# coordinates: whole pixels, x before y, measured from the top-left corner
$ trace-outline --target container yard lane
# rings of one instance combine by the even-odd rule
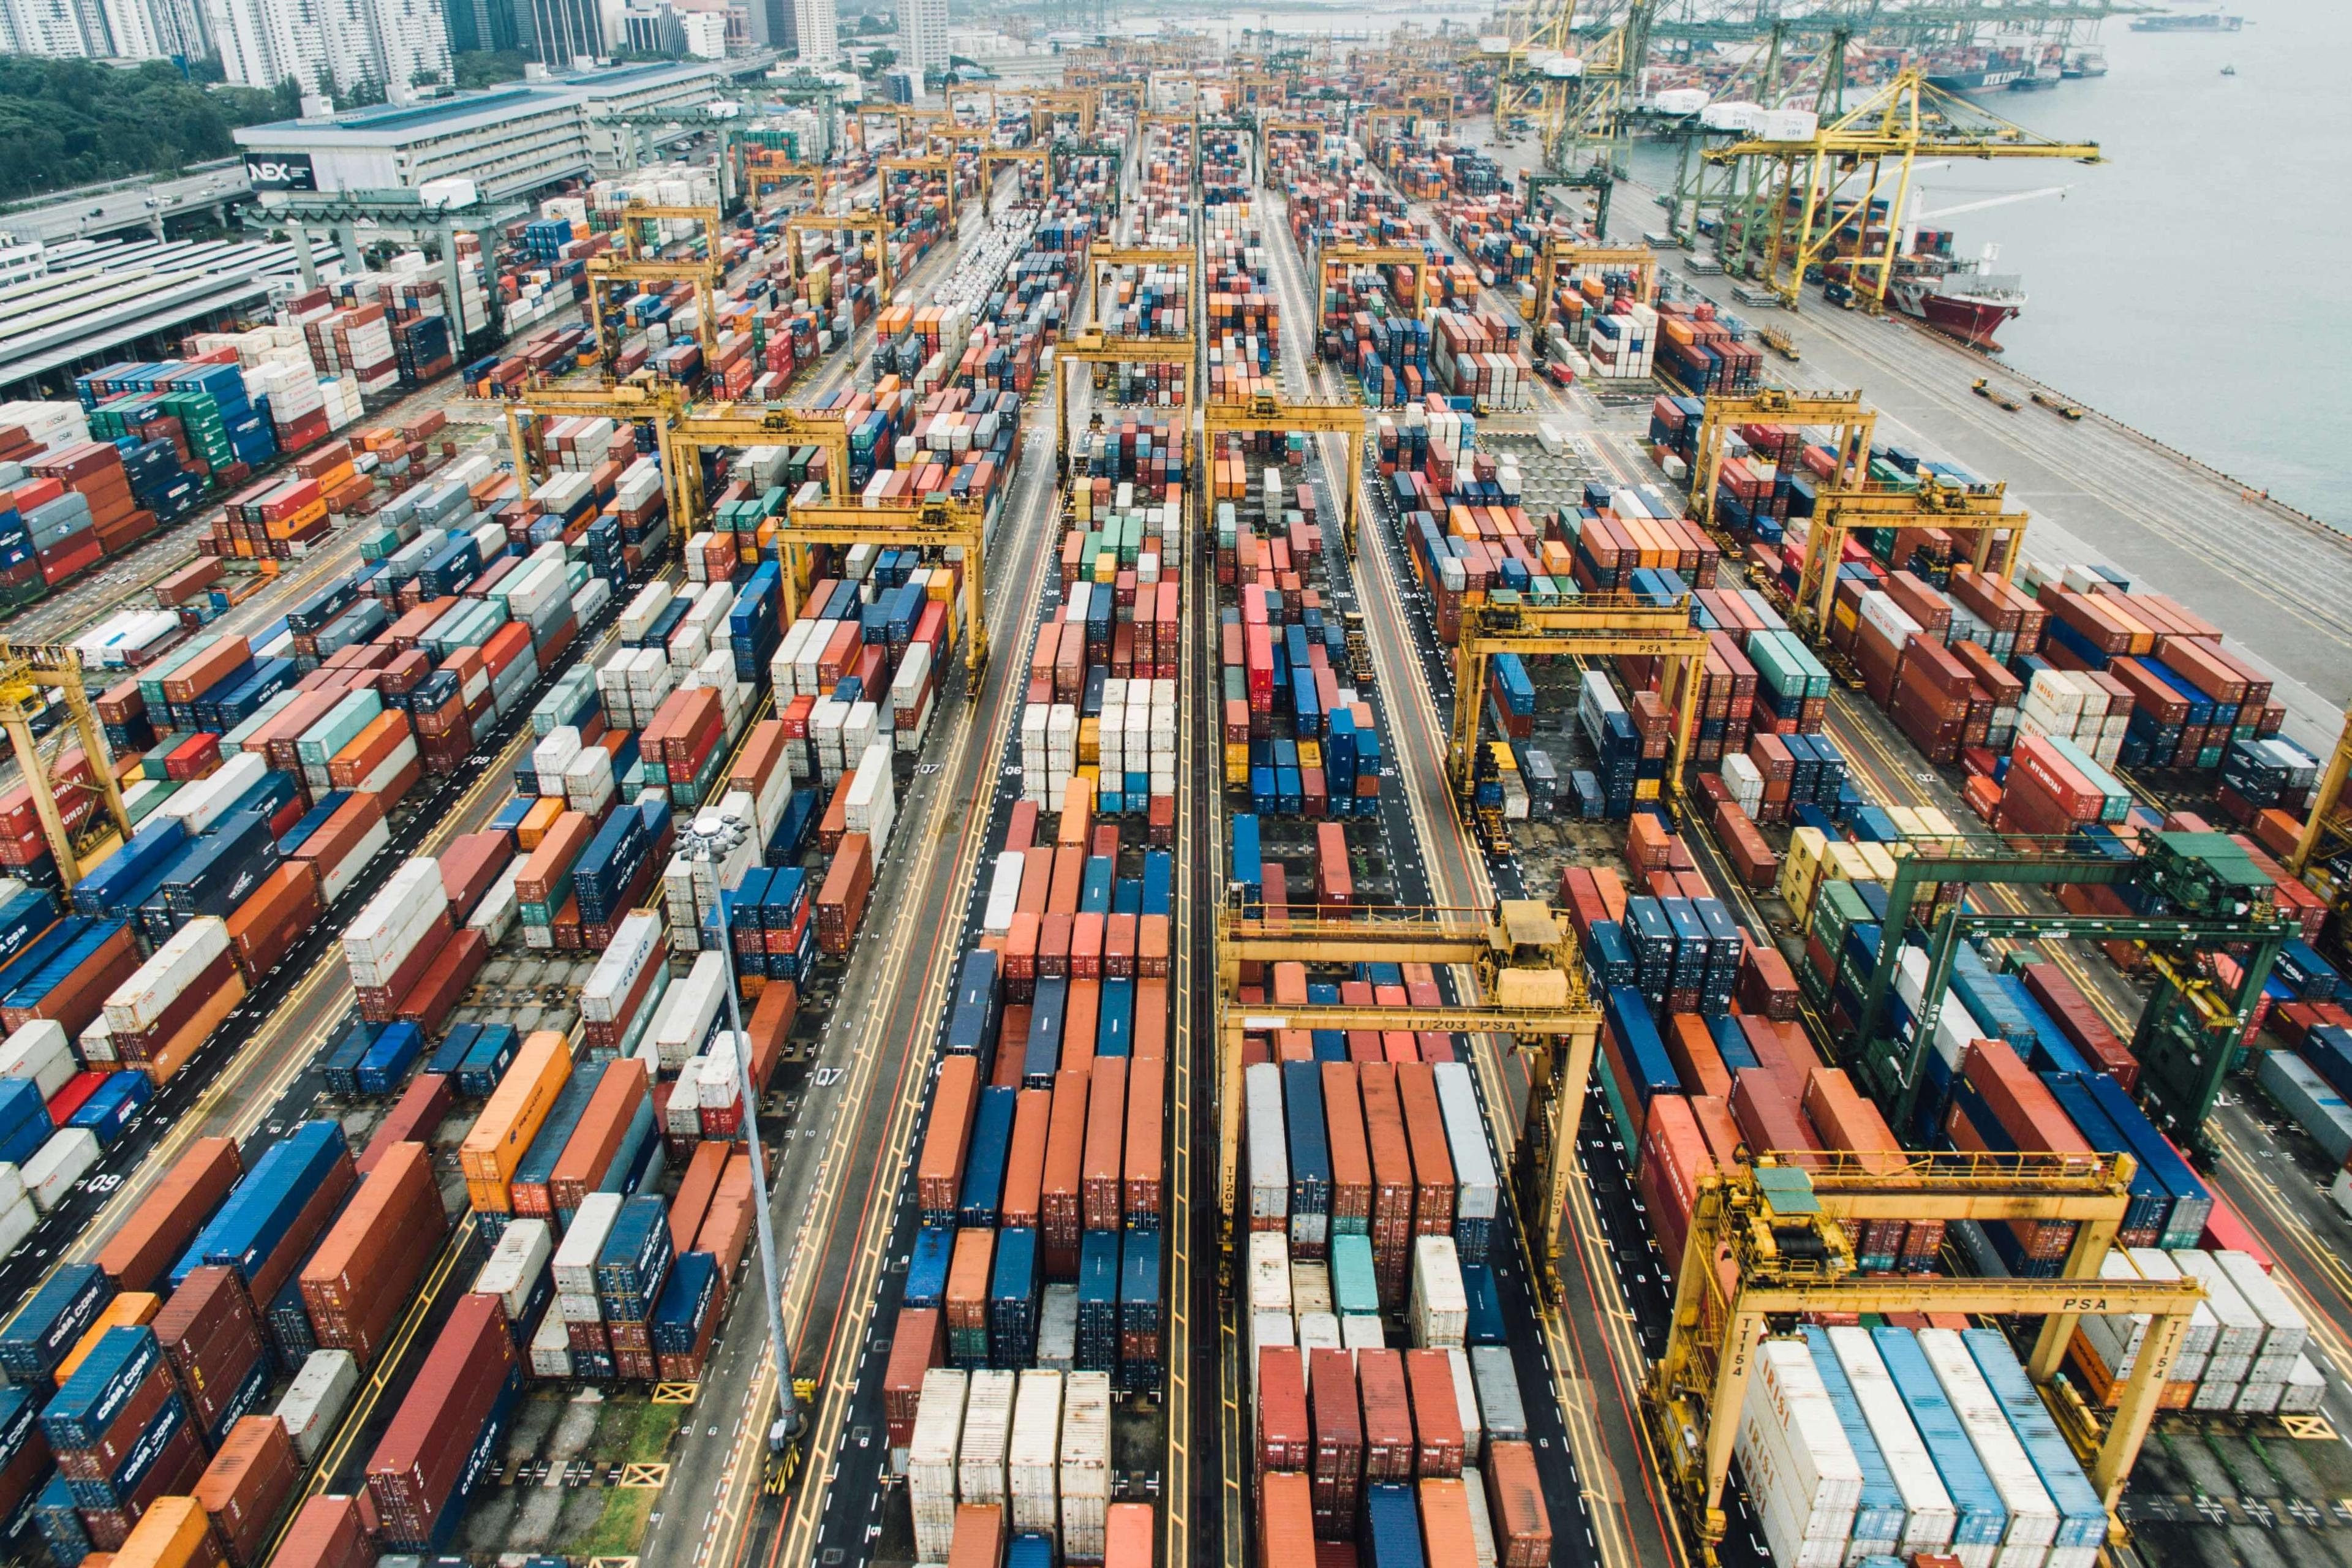
[[[1613,1243],[1611,1236],[1644,1236],[1628,1181],[1615,1182],[1616,1231],[1606,1228],[1595,1198],[1603,1183],[1597,1177],[1570,1183],[1571,1248],[1562,1261],[1563,1300],[1558,1311],[1540,1309],[1532,1260],[1516,1220],[1508,1221],[1505,1254],[1517,1263],[1496,1269],[1507,1321],[1538,1324],[1539,1339],[1512,1336],[1521,1387],[1549,1389],[1553,1400],[1527,1402],[1531,1430],[1543,1434],[1539,1451],[1561,1456],[1561,1468],[1544,1476],[1559,1546],[1611,1568],[1664,1568],[1682,1563],[1681,1543],[1656,1488],[1639,1406],[1646,1361],[1626,1304],[1628,1257],[1646,1259],[1647,1249]],[[1350,568],[1336,527],[1328,532],[1335,584],[1351,581],[1353,599],[1364,609],[1382,731],[1391,737],[1397,786],[1383,792],[1390,839],[1406,851],[1395,856],[1400,902],[1489,910],[1497,896],[1519,896],[1508,861],[1491,866],[1458,824],[1444,772],[1452,671],[1421,595],[1403,586],[1412,578],[1374,468],[1367,459],[1366,499],[1371,537]],[[1509,1169],[1525,1102],[1524,1070],[1489,1037],[1471,1042],[1475,1076],[1501,1169]],[[1286,318],[1309,329],[1318,321],[1311,281],[1296,247],[1278,238],[1269,247]],[[1352,390],[1300,346],[1305,331],[1283,334],[1285,382],[1319,400],[1352,398]],[[1317,442],[1324,475],[1345,473],[1337,438]],[[1593,1130],[1608,1121],[1587,1109],[1584,1158],[1591,1162],[1604,1151]],[[1467,971],[1450,976],[1457,995],[1470,994]],[[1321,480],[1328,510],[1338,500],[1336,482]],[[1621,1173],[1629,1163],[1621,1150],[1610,1165]]]
[[[900,1229],[912,1196],[899,1183],[933,1078],[926,1038],[936,1024],[966,922],[976,919],[975,865],[1009,791],[1002,773],[1008,716],[1017,711],[1027,667],[1016,631],[1039,598],[1052,514],[1050,467],[1034,454],[1023,466],[989,542],[992,661],[978,694],[941,716],[951,727],[930,745],[943,753],[918,767],[897,831],[930,852],[892,857],[871,897],[888,922],[884,942],[865,944],[851,967],[782,1146],[771,1152],[776,1232],[783,1258],[783,1314],[800,1376],[817,1391],[800,1404],[808,1430],[804,1475],[783,1502],[762,1489],[775,1385],[761,1304],[751,1291],[731,1307],[694,1422],[673,1456],[670,1479],[640,1554],[648,1564],[696,1565],[758,1561],[865,1561],[887,1449],[881,1442],[879,1370],[888,1342],[885,1279],[903,1284],[907,1240]],[[789,400],[806,406],[848,381],[869,342],[863,335]],[[905,293],[920,299],[954,271],[959,252],[950,246],[924,259]]]

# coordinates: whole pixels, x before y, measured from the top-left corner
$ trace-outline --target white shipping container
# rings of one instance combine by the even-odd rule
[[[1278,1226],[1286,1215],[1289,1184],[1286,1148],[1286,1132],[1280,1068],[1271,1063],[1257,1063],[1245,1069],[1245,1088],[1248,1142],[1249,1214],[1252,1228],[1269,1223]]]
[[[532,1375],[543,1379],[562,1379],[571,1376],[572,1365],[566,1321],[551,1310],[543,1320],[530,1343],[529,1357]]]
[[[2276,1284],[2252,1256],[2242,1251],[2225,1250],[2211,1254],[2217,1265],[2247,1304],[2264,1322],[2265,1335],[2257,1357],[2300,1355],[2309,1342],[2309,1328],[2305,1319],[2284,1291]]]
[[[1437,1063],[1433,1075],[1456,1184],[1456,1216],[1461,1219],[1493,1219],[1499,1214],[1499,1188],[1483,1118],[1466,1065],[1457,1062]]]
[[[1861,1468],[1803,1341],[1768,1338],[1759,1345],[1739,1419],[1734,1450],[1764,1530],[1767,1543],[1779,1568],[1839,1568],[1862,1488]]]
[[[269,766],[261,753],[239,751],[205,779],[186,784],[156,808],[155,816],[182,819],[190,836],[204,834],[217,823],[236,802],[261,782]]]
[[[473,1281],[470,1293],[499,1296],[510,1323],[522,1323],[532,1292],[550,1267],[553,1250],[552,1228],[545,1218],[514,1218]]]
[[[2268,1326],[2249,1304],[2211,1254],[2193,1249],[2175,1249],[2169,1255],[2184,1274],[2200,1280],[2206,1289],[2206,1305],[2210,1308],[2218,1324],[2211,1353],[2214,1358],[2242,1359],[2247,1363],[2258,1352]],[[2221,1375],[2210,1368],[2208,1377]],[[2242,1377],[2243,1373],[2232,1373],[2231,1377]]]
[[[1254,1313],[1280,1312],[1288,1315],[1293,1311],[1287,1237],[1280,1231],[1253,1231],[1249,1237],[1249,1310]]]
[[[670,985],[652,1022],[650,1032],[665,1070],[677,1070],[698,1053],[709,1036],[724,1000],[726,962],[718,952],[699,953],[687,977]]]
[[[1921,1350],[2000,1497],[2009,1519],[2002,1543],[2004,1549],[2046,1547],[2055,1541],[2058,1513],[2030,1459],[1958,1331],[1926,1329],[1916,1334]]]
[[[23,1164],[19,1176],[36,1205],[44,1214],[53,1209],[97,1163],[102,1152],[95,1132],[88,1128],[67,1128],[55,1131]]]
[[[583,1201],[553,1257],[554,1288],[568,1295],[595,1295],[595,1259],[623,1205],[622,1194],[592,1193]]]
[[[1108,1457],[1111,1399],[1110,1378],[1108,1373],[1079,1371],[1066,1376],[1058,1469],[1062,1555],[1066,1562],[1099,1562],[1104,1558],[1109,1489]]]
[[[979,1369],[971,1373],[957,1465],[957,1497],[961,1503],[1002,1506],[1007,1501],[1007,1463],[1013,1406],[1019,1374],[1007,1369]]]
[[[1484,1435],[1475,1385],[1465,1350],[1460,1347],[1448,1347],[1445,1352],[1452,1373],[1459,1417],[1463,1430],[1465,1460],[1467,1465],[1483,1454]]]
[[[312,1352],[305,1360],[275,1411],[305,1463],[314,1460],[327,1439],[337,1428],[357,1389],[360,1373],[354,1356],[348,1350],[326,1349]]]
[[[655,910],[631,910],[614,927],[613,939],[593,969],[579,995],[582,1018],[599,1023],[619,1023],[618,1009],[625,1003],[646,964],[654,962],[661,945],[662,918]]]
[[[1455,1244],[1450,1237],[1424,1235],[1415,1237],[1409,1308],[1413,1346],[1423,1349],[1458,1347],[1465,1343],[1467,1316],[1466,1294]]]
[[[37,1227],[40,1216],[37,1208],[27,1194],[15,1204],[0,1210],[0,1258],[12,1254]]]
[[[1462,1477],[1478,1568],[1496,1568],[1498,1560],[1490,1511],[1490,1503],[1481,1471],[1476,1466],[1465,1464]]]
[[[1059,1521],[1058,1485],[1063,1393],[1061,1373],[1047,1370],[1025,1369],[1019,1372],[1007,1460],[1012,1529],[1016,1531],[1036,1531],[1055,1536]]]
[[[945,1563],[952,1541],[957,1496],[957,1472],[969,1378],[963,1370],[938,1367],[926,1371],[908,1449],[908,1482],[916,1535],[916,1556],[922,1563]]]
[[[1957,1527],[1958,1512],[1910,1413],[1865,1328],[1837,1327],[1828,1330],[1831,1343],[1907,1510],[1903,1552],[1941,1552],[1949,1545]]]
[[[63,1025],[50,1018],[37,1018],[27,1022],[0,1043],[0,1077],[28,1079],[37,1085],[44,1100],[53,1097],[79,1068]]]
[[[226,923],[218,918],[198,917],[161,945],[106,1001],[102,1013],[112,1033],[139,1036],[152,1026],[190,985],[202,977],[230,949]]]
[[[4,1213],[28,1200],[29,1194],[20,1166],[13,1163],[0,1162],[0,1213]]]
[[[520,916],[520,902],[515,884],[524,861],[516,858],[502,868],[467,919],[467,929],[482,932],[487,942],[495,947],[510,931]],[[380,836],[388,843],[388,826],[379,822],[370,837]],[[364,865],[364,859],[352,862],[354,871]]]
[[[437,860],[418,856],[404,862],[343,931],[344,952],[355,985],[375,985],[386,984],[434,919],[448,907]]]

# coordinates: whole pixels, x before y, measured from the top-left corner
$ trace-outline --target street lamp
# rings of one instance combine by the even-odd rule
[[[725,995],[737,1062],[743,1125],[748,1142],[770,1341],[776,1369],[777,1415],[768,1435],[771,1451],[780,1451],[801,1431],[802,1420],[793,1387],[792,1362],[782,1315],[778,1268],[768,1187],[758,1121],[758,1102],[751,1075],[751,1045],[742,1022],[728,917],[727,892],[721,889],[705,932],[714,939],[725,970]]]

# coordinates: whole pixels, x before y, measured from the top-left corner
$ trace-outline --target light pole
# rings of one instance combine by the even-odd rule
[[[771,1450],[779,1450],[800,1431],[802,1422],[793,1388],[792,1362],[782,1315],[778,1270],[768,1187],[758,1124],[758,1102],[751,1068],[751,1044],[742,1024],[725,892],[722,888],[708,931],[714,932],[725,969],[727,1009],[738,1062],[739,1091],[742,1099],[742,1121],[748,1142],[770,1340],[776,1368],[777,1417],[769,1436]]]

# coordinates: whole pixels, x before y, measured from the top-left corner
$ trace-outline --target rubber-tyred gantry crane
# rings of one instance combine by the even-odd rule
[[[1528,1063],[1530,1090],[1524,1130],[1510,1155],[1524,1222],[1550,1300],[1558,1300],[1565,1211],[1578,1125],[1601,1019],[1586,989],[1582,959],[1570,919],[1538,900],[1506,900],[1490,909],[1360,908],[1344,919],[1313,911],[1287,912],[1229,902],[1218,914],[1220,1085],[1220,1205],[1223,1244],[1230,1260],[1236,1226],[1234,1206],[1244,1090],[1244,1048],[1247,1035],[1300,1030],[1410,1030],[1508,1037]],[[1470,970],[1478,999],[1431,1007],[1391,1008],[1240,1000],[1244,966],[1290,963],[1342,968],[1364,963],[1417,963]]]

